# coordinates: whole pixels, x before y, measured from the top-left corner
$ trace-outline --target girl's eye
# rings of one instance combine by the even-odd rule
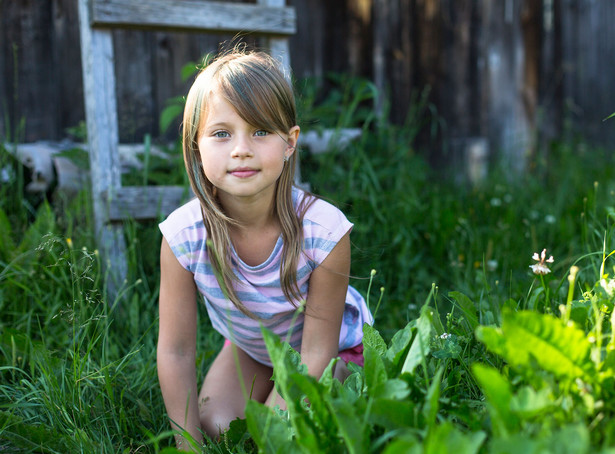
[[[255,132],[255,136],[262,137],[268,135],[268,132],[264,130],[258,130]]]
[[[217,131],[213,133],[213,136],[217,138],[225,138],[229,137],[229,133],[225,131]]]

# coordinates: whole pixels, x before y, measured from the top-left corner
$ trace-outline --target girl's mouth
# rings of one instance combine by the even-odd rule
[[[256,169],[248,168],[237,168],[228,172],[235,177],[242,178],[246,178],[250,177],[254,175],[258,172]]]

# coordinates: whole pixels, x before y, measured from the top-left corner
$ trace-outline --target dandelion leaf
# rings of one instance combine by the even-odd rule
[[[488,450],[486,452],[493,454],[556,454],[551,450],[543,451],[540,443],[525,435],[517,434],[509,437],[498,437],[494,438],[490,441]]]
[[[433,378],[425,397],[425,404],[423,410],[424,415],[427,421],[428,426],[430,430],[434,427],[438,411],[439,411],[440,387],[444,368],[440,367]]]
[[[367,453],[370,433],[366,418],[364,418],[363,412],[359,412],[352,403],[343,398],[338,398],[333,400],[332,405],[332,414],[341,437],[349,453],[352,454]],[[319,451],[322,452],[337,452],[333,450],[327,451]]]
[[[509,382],[496,370],[488,366],[479,363],[475,363],[472,368],[474,375],[482,389],[487,401],[489,414],[492,422],[494,434],[505,436],[517,430],[517,419],[511,410],[512,391]]]
[[[552,434],[545,440],[544,447],[550,449],[552,453],[563,454],[588,454],[591,452],[590,447],[590,436],[588,428],[582,424],[572,424],[563,427]]]
[[[363,354],[364,354],[364,367],[365,381],[367,386],[370,391],[377,388],[381,384],[386,381],[388,377],[382,355],[379,350],[375,349],[370,346],[365,346]]]
[[[370,397],[377,399],[390,399],[401,400],[406,398],[410,394],[410,390],[406,381],[399,379],[390,379],[381,383],[370,391]]]
[[[415,404],[409,400],[396,400],[382,398],[378,399],[374,399],[369,413],[369,420],[370,424],[379,426],[387,430],[397,430],[413,425],[412,422],[415,418]]]
[[[408,323],[404,329],[397,331],[391,340],[389,347],[386,352],[385,357],[391,365],[391,375],[396,375],[403,364],[402,365],[402,360],[407,355],[408,349],[411,343],[413,335],[412,324]]]
[[[285,454],[291,452],[298,452],[298,448],[291,435],[291,426],[267,406],[253,400],[248,400],[245,411],[247,427],[260,452],[270,454]]]
[[[407,433],[397,438],[389,444],[383,452],[383,454],[423,454],[424,452],[422,444],[413,434]]]
[[[387,349],[386,343],[385,342],[378,331],[375,328],[368,324],[363,324],[363,342],[364,348],[370,348],[376,351],[379,355],[384,355]]]
[[[531,311],[503,311],[501,328],[497,329],[484,327],[478,327],[476,332],[477,338],[491,350],[501,356],[512,365],[523,367],[532,366],[532,356],[543,369],[560,377],[566,377],[573,379],[578,377],[591,378],[595,375],[595,366],[591,359],[591,345],[585,337],[585,333],[574,325],[567,325],[561,320],[552,316]]]
[[[416,323],[417,333],[411,345],[410,349],[403,365],[401,373],[408,373],[412,374],[417,366],[424,361],[430,351],[430,339],[432,332],[432,309],[426,305],[421,309],[421,314]]]
[[[469,433],[465,433],[458,429],[450,422],[447,421],[442,424],[435,427],[428,437],[424,450],[424,454],[454,453],[457,454],[474,454],[478,453],[486,438],[486,434],[482,431]]]
[[[538,416],[541,414],[549,414],[555,404],[549,388],[543,388],[537,391],[527,385],[518,390],[511,400],[510,405],[511,410],[515,412],[520,418],[526,419]]]

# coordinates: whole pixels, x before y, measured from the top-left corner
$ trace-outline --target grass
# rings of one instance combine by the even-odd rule
[[[603,258],[615,249],[613,159],[606,151],[589,147],[581,141],[550,143],[547,161],[535,160],[526,174],[512,179],[495,164],[488,178],[478,186],[454,184],[451,175],[437,174],[413,146],[426,105],[421,100],[403,128],[374,118],[364,107],[374,92],[368,83],[340,81],[336,95],[317,104],[313,86],[302,101],[303,118],[313,127],[320,114],[336,127],[363,125],[364,135],[344,151],[303,157],[303,175],[315,192],[335,202],[354,223],[352,285],[369,298],[372,309],[378,308],[374,330],[366,330],[366,363],[344,384],[307,378],[282,343],[268,339],[275,362],[286,372],[277,379],[292,405],[287,417],[255,404],[249,407],[247,420],[236,422],[222,440],[208,443],[208,452],[314,452],[328,448],[341,452],[446,452],[446,446],[456,446],[460,452],[535,452],[557,444],[554,440],[577,440],[577,452],[598,452],[612,446],[611,410],[605,410],[612,388],[612,329],[613,297],[607,290],[614,271],[612,260]],[[70,200],[39,201],[23,193],[25,175],[5,148],[0,148],[0,165],[10,176],[0,190],[0,450],[20,452],[169,452],[172,439],[157,381],[155,365],[159,233],[155,223],[127,223],[129,277],[122,304],[106,300],[100,264],[92,234],[91,207],[87,190]],[[511,342],[547,345],[573,359],[569,370],[582,370],[588,376],[572,373],[517,349]],[[197,369],[201,379],[223,341],[211,329],[200,329]],[[545,248],[556,258],[551,273],[541,279],[530,272],[531,255]],[[164,181],[164,163],[151,160],[143,174],[128,176],[129,181]],[[568,307],[567,316],[577,324],[574,332],[561,323],[560,307]],[[568,270],[573,264],[580,267],[569,298]],[[185,181],[176,161],[168,181]],[[201,307],[199,326],[208,326],[207,315]],[[302,406],[303,395],[313,403],[311,411]]]

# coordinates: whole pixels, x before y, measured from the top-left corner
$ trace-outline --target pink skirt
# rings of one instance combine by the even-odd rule
[[[339,352],[338,356],[347,363],[352,362],[362,367],[364,366],[363,350],[364,350],[362,343],[353,347]],[[223,347],[231,346],[231,342],[226,338]]]

